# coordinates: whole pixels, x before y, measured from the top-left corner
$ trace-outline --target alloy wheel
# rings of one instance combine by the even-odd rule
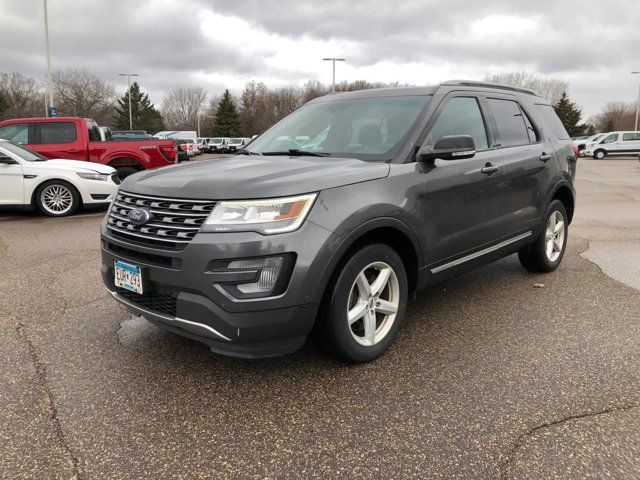
[[[71,191],[66,186],[58,184],[54,184],[46,187],[41,194],[41,201],[42,205],[46,211],[54,215],[60,215],[68,212],[73,207],[73,196]]]
[[[347,319],[350,332],[354,339],[363,346],[373,346],[383,340],[389,332],[394,323],[399,306],[400,296],[400,289],[397,275],[391,266],[383,262],[374,262],[365,267],[358,275],[351,288],[347,306]]]
[[[551,215],[548,222],[545,234],[545,249],[547,257],[551,262],[555,262],[560,256],[564,246],[565,238],[564,218],[561,212],[555,210]]]

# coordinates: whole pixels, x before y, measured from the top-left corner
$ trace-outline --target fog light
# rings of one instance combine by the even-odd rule
[[[227,269],[254,270],[261,270],[257,281],[251,283],[237,284],[236,287],[239,291],[245,294],[258,294],[270,292],[274,287],[279,276],[283,263],[283,258],[279,256],[242,260],[236,260],[229,263]]]

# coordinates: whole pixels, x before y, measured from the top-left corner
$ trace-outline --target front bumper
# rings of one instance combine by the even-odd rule
[[[298,349],[304,342],[314,323],[323,289],[317,280],[322,277],[338,239],[329,231],[308,221],[298,230],[287,234],[264,236],[254,233],[199,233],[183,251],[169,251],[131,244],[111,235],[102,226],[102,274],[105,285],[115,299],[122,303],[135,315],[139,315],[169,331],[206,343],[214,352],[243,357],[260,357],[286,354]],[[221,284],[213,283],[212,265],[221,260],[239,259],[293,253],[295,261],[286,290],[277,296],[247,299],[234,298]],[[114,286],[114,260],[122,260],[142,267],[146,297],[120,290]]]

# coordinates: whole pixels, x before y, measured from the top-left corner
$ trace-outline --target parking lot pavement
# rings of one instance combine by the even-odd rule
[[[251,362],[213,355],[205,346],[170,334],[132,316],[108,297],[99,279],[99,214],[84,214],[63,220],[23,214],[0,217],[0,478],[432,478],[638,478],[640,474],[640,292],[620,282],[630,275],[624,246],[638,237],[625,229],[629,215],[636,219],[640,204],[639,163],[579,161],[578,206],[564,262],[557,272],[546,275],[526,273],[513,256],[424,292],[409,305],[407,320],[390,352],[371,364],[343,365],[310,345],[292,356]]]

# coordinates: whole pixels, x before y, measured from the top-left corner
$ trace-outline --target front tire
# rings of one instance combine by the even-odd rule
[[[556,269],[561,262],[566,248],[568,233],[568,217],[564,205],[558,200],[553,200],[547,208],[543,228],[537,240],[532,244],[522,249],[517,253],[521,264],[528,270],[535,272],[550,272]]]
[[[35,198],[36,205],[41,212],[47,216],[62,217],[72,215],[79,208],[81,201],[80,195],[74,187],[70,184],[61,180],[53,180],[44,183],[38,187]]]
[[[598,150],[594,152],[593,157],[595,159],[603,159],[606,157],[607,153],[605,150]]]
[[[404,320],[408,293],[408,283],[404,264],[395,250],[385,244],[372,244],[365,247],[355,253],[346,263],[331,283],[323,304],[321,316],[321,341],[327,349],[348,362],[357,363],[370,361],[382,355],[390,346]]]

